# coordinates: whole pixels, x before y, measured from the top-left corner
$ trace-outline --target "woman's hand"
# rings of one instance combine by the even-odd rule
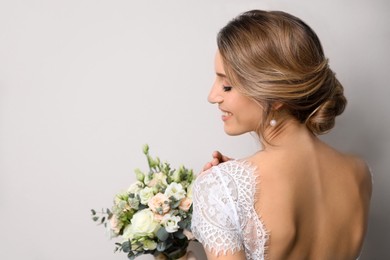
[[[212,154],[212,160],[204,165],[203,170],[204,172],[212,167],[217,165],[223,162],[225,162],[230,160],[233,158],[230,158],[222,154],[218,151],[214,151]]]

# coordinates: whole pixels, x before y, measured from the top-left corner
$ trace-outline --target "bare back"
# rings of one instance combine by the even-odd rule
[[[249,159],[259,170],[259,191],[256,195],[256,211],[263,221],[270,235],[268,243],[268,258],[273,260],[280,259],[333,259],[356,259],[360,253],[366,229],[368,214],[369,201],[371,196],[371,176],[365,163],[358,158],[342,154],[322,142],[316,138],[305,138],[280,149],[276,147],[258,153]]]

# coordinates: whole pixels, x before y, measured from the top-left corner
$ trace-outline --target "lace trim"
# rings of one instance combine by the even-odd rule
[[[247,259],[253,259],[260,260],[265,259],[266,244],[268,240],[269,235],[260,217],[254,208],[256,196],[259,190],[258,185],[258,176],[255,174],[257,170],[252,164],[244,160],[232,160],[214,167],[198,176],[194,186],[193,195],[194,204],[192,222],[192,231],[196,238],[210,251],[217,255],[222,253],[225,254],[229,251],[234,253],[244,248]]]

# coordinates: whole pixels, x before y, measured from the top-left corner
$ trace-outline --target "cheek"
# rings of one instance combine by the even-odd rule
[[[262,121],[263,117],[263,111],[261,107],[257,104],[252,102],[247,106],[247,111],[245,111],[246,113],[245,112],[248,121],[252,123],[251,124],[257,128]]]

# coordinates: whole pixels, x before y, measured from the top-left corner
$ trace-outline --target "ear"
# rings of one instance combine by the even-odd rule
[[[273,105],[271,105],[273,110],[278,110],[282,108],[284,104],[278,101],[276,101],[271,104]]]

